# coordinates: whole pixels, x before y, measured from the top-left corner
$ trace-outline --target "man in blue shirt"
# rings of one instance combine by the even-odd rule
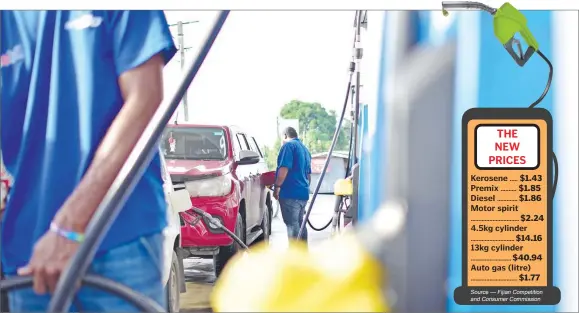
[[[10,309],[17,312],[44,311],[62,271],[79,246],[88,223],[163,98],[162,69],[176,51],[163,11],[1,11],[0,40],[2,92],[1,97],[1,150],[6,168],[14,180],[6,206],[1,229],[2,268],[7,276],[34,275],[34,289],[10,292]],[[162,250],[162,231],[166,224],[166,209],[160,169],[160,157],[156,155],[102,243],[89,271],[110,278],[138,291],[164,305],[164,287],[161,282]],[[134,307],[113,295],[83,287],[77,295],[73,310],[99,312],[136,311]]]
[[[297,238],[299,233],[300,227],[303,221],[305,207],[309,198],[309,187],[311,180],[311,157],[310,153],[303,143],[298,138],[296,129],[289,127],[284,130],[284,143],[279,152],[277,162],[277,167],[274,196],[279,202],[283,220],[286,225],[289,238]],[[301,238],[307,243],[307,231],[305,228]]]

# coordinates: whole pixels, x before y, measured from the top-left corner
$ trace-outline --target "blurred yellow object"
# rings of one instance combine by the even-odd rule
[[[361,246],[354,235],[349,233],[325,242],[316,251],[310,252],[302,242],[292,241],[286,251],[276,250],[263,245],[257,246],[247,253],[235,256],[230,262],[215,285],[211,298],[211,304],[214,312],[390,312],[389,308],[383,296],[382,289],[384,275],[381,264]]]
[[[349,177],[345,179],[340,179],[335,182],[334,187],[334,194],[340,196],[351,196],[353,193],[353,186],[352,181]]]

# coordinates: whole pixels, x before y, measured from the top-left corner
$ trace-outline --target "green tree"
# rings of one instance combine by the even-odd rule
[[[277,158],[279,151],[281,147],[281,139],[277,138],[273,146],[271,147],[267,146],[267,145],[263,147],[262,151],[264,151],[264,158],[268,167],[269,170],[275,170],[277,167]]]
[[[352,122],[348,119],[344,119],[342,123],[340,132],[337,143],[336,144],[336,150],[347,151],[350,145],[350,134],[352,126]]]
[[[280,113],[280,116],[286,119],[299,119],[299,126],[300,136],[305,143],[319,140],[326,141],[331,139],[336,127],[336,116],[334,111],[327,111],[320,103],[314,102],[306,102],[297,100],[293,100],[283,106]]]
[[[316,153],[325,152],[329,150],[337,124],[337,116],[335,110],[326,110],[320,103],[314,102],[306,102],[298,100],[292,100],[284,105],[279,113],[281,117],[287,119],[299,119],[299,136],[312,154]],[[342,124],[335,150],[347,150],[349,146],[351,122],[346,118]],[[282,142],[278,139],[272,147],[264,147],[266,161],[270,169],[276,169],[277,156]]]

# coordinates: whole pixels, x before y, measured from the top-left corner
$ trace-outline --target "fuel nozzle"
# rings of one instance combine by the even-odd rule
[[[448,10],[480,10],[485,11],[493,15],[493,20],[494,32],[496,37],[518,65],[522,67],[538,49],[538,43],[531,33],[527,26],[527,20],[523,14],[506,1],[500,8],[496,9],[479,2],[463,1],[442,1],[442,11],[444,16],[448,16]],[[514,37],[518,33],[529,47],[523,52],[521,46],[521,42]]]

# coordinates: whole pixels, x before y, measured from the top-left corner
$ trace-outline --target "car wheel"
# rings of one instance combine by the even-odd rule
[[[220,247],[218,254],[213,257],[214,264],[215,276],[218,277],[220,276],[227,263],[232,256],[243,249],[235,240],[232,244],[228,246]],[[245,225],[242,216],[238,212],[237,216],[234,234],[238,237],[245,243],[246,239],[245,236]]]
[[[269,238],[271,234],[271,228],[272,214],[271,203],[270,201],[266,203],[266,211],[261,224],[261,228],[263,232],[256,240],[255,243],[257,243],[264,242],[269,243]]]
[[[171,265],[171,269],[165,290],[166,292],[167,312],[174,313],[180,311],[180,278],[179,271],[180,267],[178,261],[179,260],[174,250],[173,252]]]

